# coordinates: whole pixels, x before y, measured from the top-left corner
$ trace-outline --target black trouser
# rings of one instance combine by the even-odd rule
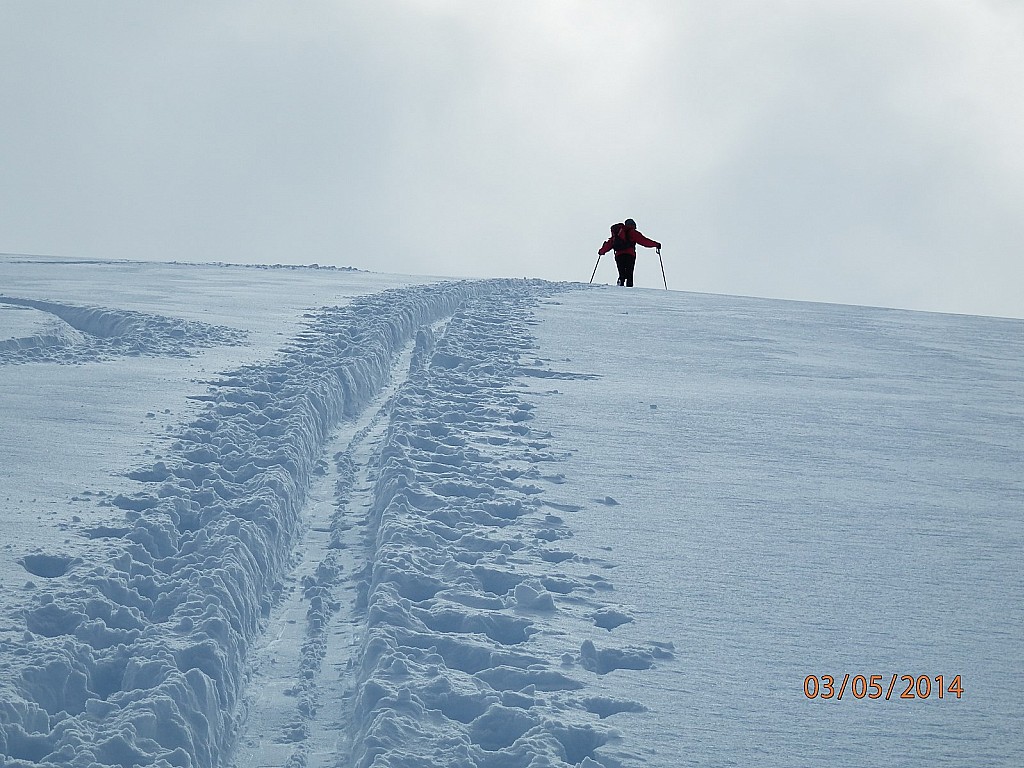
[[[615,253],[615,260],[618,271],[618,284],[632,288],[636,258],[636,253]]]

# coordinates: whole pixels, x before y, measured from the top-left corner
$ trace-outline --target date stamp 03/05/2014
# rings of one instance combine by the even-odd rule
[[[839,701],[851,698],[858,700],[926,700],[931,698],[960,700],[964,693],[963,682],[959,673],[951,678],[941,675],[914,675],[894,673],[890,676],[877,675],[844,674],[841,679],[827,674],[805,676],[803,683],[803,692],[807,699],[835,700]]]

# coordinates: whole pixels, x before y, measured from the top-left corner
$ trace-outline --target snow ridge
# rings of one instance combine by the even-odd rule
[[[368,517],[373,553],[363,584],[366,631],[353,675],[350,724],[355,733],[349,764],[365,768],[412,768],[425,765],[498,768],[639,763],[604,719],[621,712],[644,712],[642,703],[583,693],[597,677],[620,669],[641,670],[673,656],[670,643],[652,643],[642,648],[599,648],[591,638],[571,648],[565,638],[607,633],[632,618],[610,604],[611,582],[593,570],[606,566],[565,549],[572,532],[543,494],[562,477],[543,468],[560,459],[543,434],[530,427],[533,406],[517,393],[523,376],[546,378],[577,376],[548,370],[541,361],[523,368],[519,360],[532,350],[526,296],[484,296],[457,311],[438,340],[427,328],[418,333],[409,380],[394,397],[387,435],[378,457],[374,500]]]
[[[40,331],[29,336],[0,340],[0,363],[53,362],[68,364],[98,361],[124,356],[188,356],[200,347],[242,344],[247,334],[236,329],[199,322],[121,309],[79,306],[63,303],[4,296],[0,296],[0,304],[33,309],[43,314],[48,320]]]
[[[102,529],[93,534],[108,553],[89,566],[51,552],[23,558],[23,567],[43,582],[26,612],[23,641],[0,648],[2,661],[22,668],[18,689],[0,692],[0,766],[215,766],[221,763],[235,728],[236,706],[244,684],[247,654],[269,611],[288,561],[306,491],[330,430],[345,416],[357,412],[387,380],[396,351],[422,327],[448,316],[473,296],[500,296],[503,302],[537,293],[543,284],[515,279],[440,284],[388,291],[314,313],[307,331],[269,363],[241,368],[210,388],[204,414],[183,429],[170,457],[130,475],[147,486],[147,491],[115,500],[127,513],[126,529]],[[111,318],[101,313],[62,310],[64,320],[98,336],[106,329],[113,338],[126,333],[121,323],[139,320],[134,312]],[[394,561],[391,555],[375,569],[374,612],[386,606],[384,579]],[[495,622],[504,639],[517,639],[525,630],[521,620]],[[487,506],[496,521],[519,508],[499,503]]]

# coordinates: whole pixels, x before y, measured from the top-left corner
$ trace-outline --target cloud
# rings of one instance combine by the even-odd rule
[[[0,250],[106,257],[210,259],[338,263],[388,271],[456,275],[533,275],[555,279],[586,279],[609,223],[632,215],[647,234],[662,241],[673,288],[1024,316],[1021,267],[1024,146],[1017,138],[1024,113],[1024,13],[1015,2],[931,0],[750,3],[694,0],[527,0],[513,4],[447,0],[276,3],[228,1],[159,5],[107,0],[88,4],[8,3],[0,7],[0,96],[6,105],[0,148]],[[638,282],[658,286],[661,275],[642,252]]]
[[[787,3],[770,20],[717,9],[700,20],[701,42],[729,40],[718,52],[709,44],[688,56],[706,61],[707,82],[722,104],[695,110],[704,125],[711,151],[696,189],[685,190],[691,214],[690,242],[698,256],[696,282],[706,289],[839,301],[1020,314],[1021,309],[1006,279],[1023,277],[1017,254],[1024,243],[1013,211],[1022,201],[1020,163],[1011,157],[1021,146],[1005,128],[1018,123],[1021,95],[1012,83],[1024,73],[1019,57],[1021,30],[981,3]]]

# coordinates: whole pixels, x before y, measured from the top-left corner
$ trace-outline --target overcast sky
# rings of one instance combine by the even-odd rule
[[[671,289],[1024,317],[1024,0],[432,0],[139,2],[135,0],[0,0],[0,251],[100,258],[339,264],[388,272],[461,276],[524,276],[587,281],[610,224],[632,216],[645,234],[660,241]],[[641,248],[637,285],[661,286],[657,256]],[[611,256],[605,256],[597,280],[614,279]]]

